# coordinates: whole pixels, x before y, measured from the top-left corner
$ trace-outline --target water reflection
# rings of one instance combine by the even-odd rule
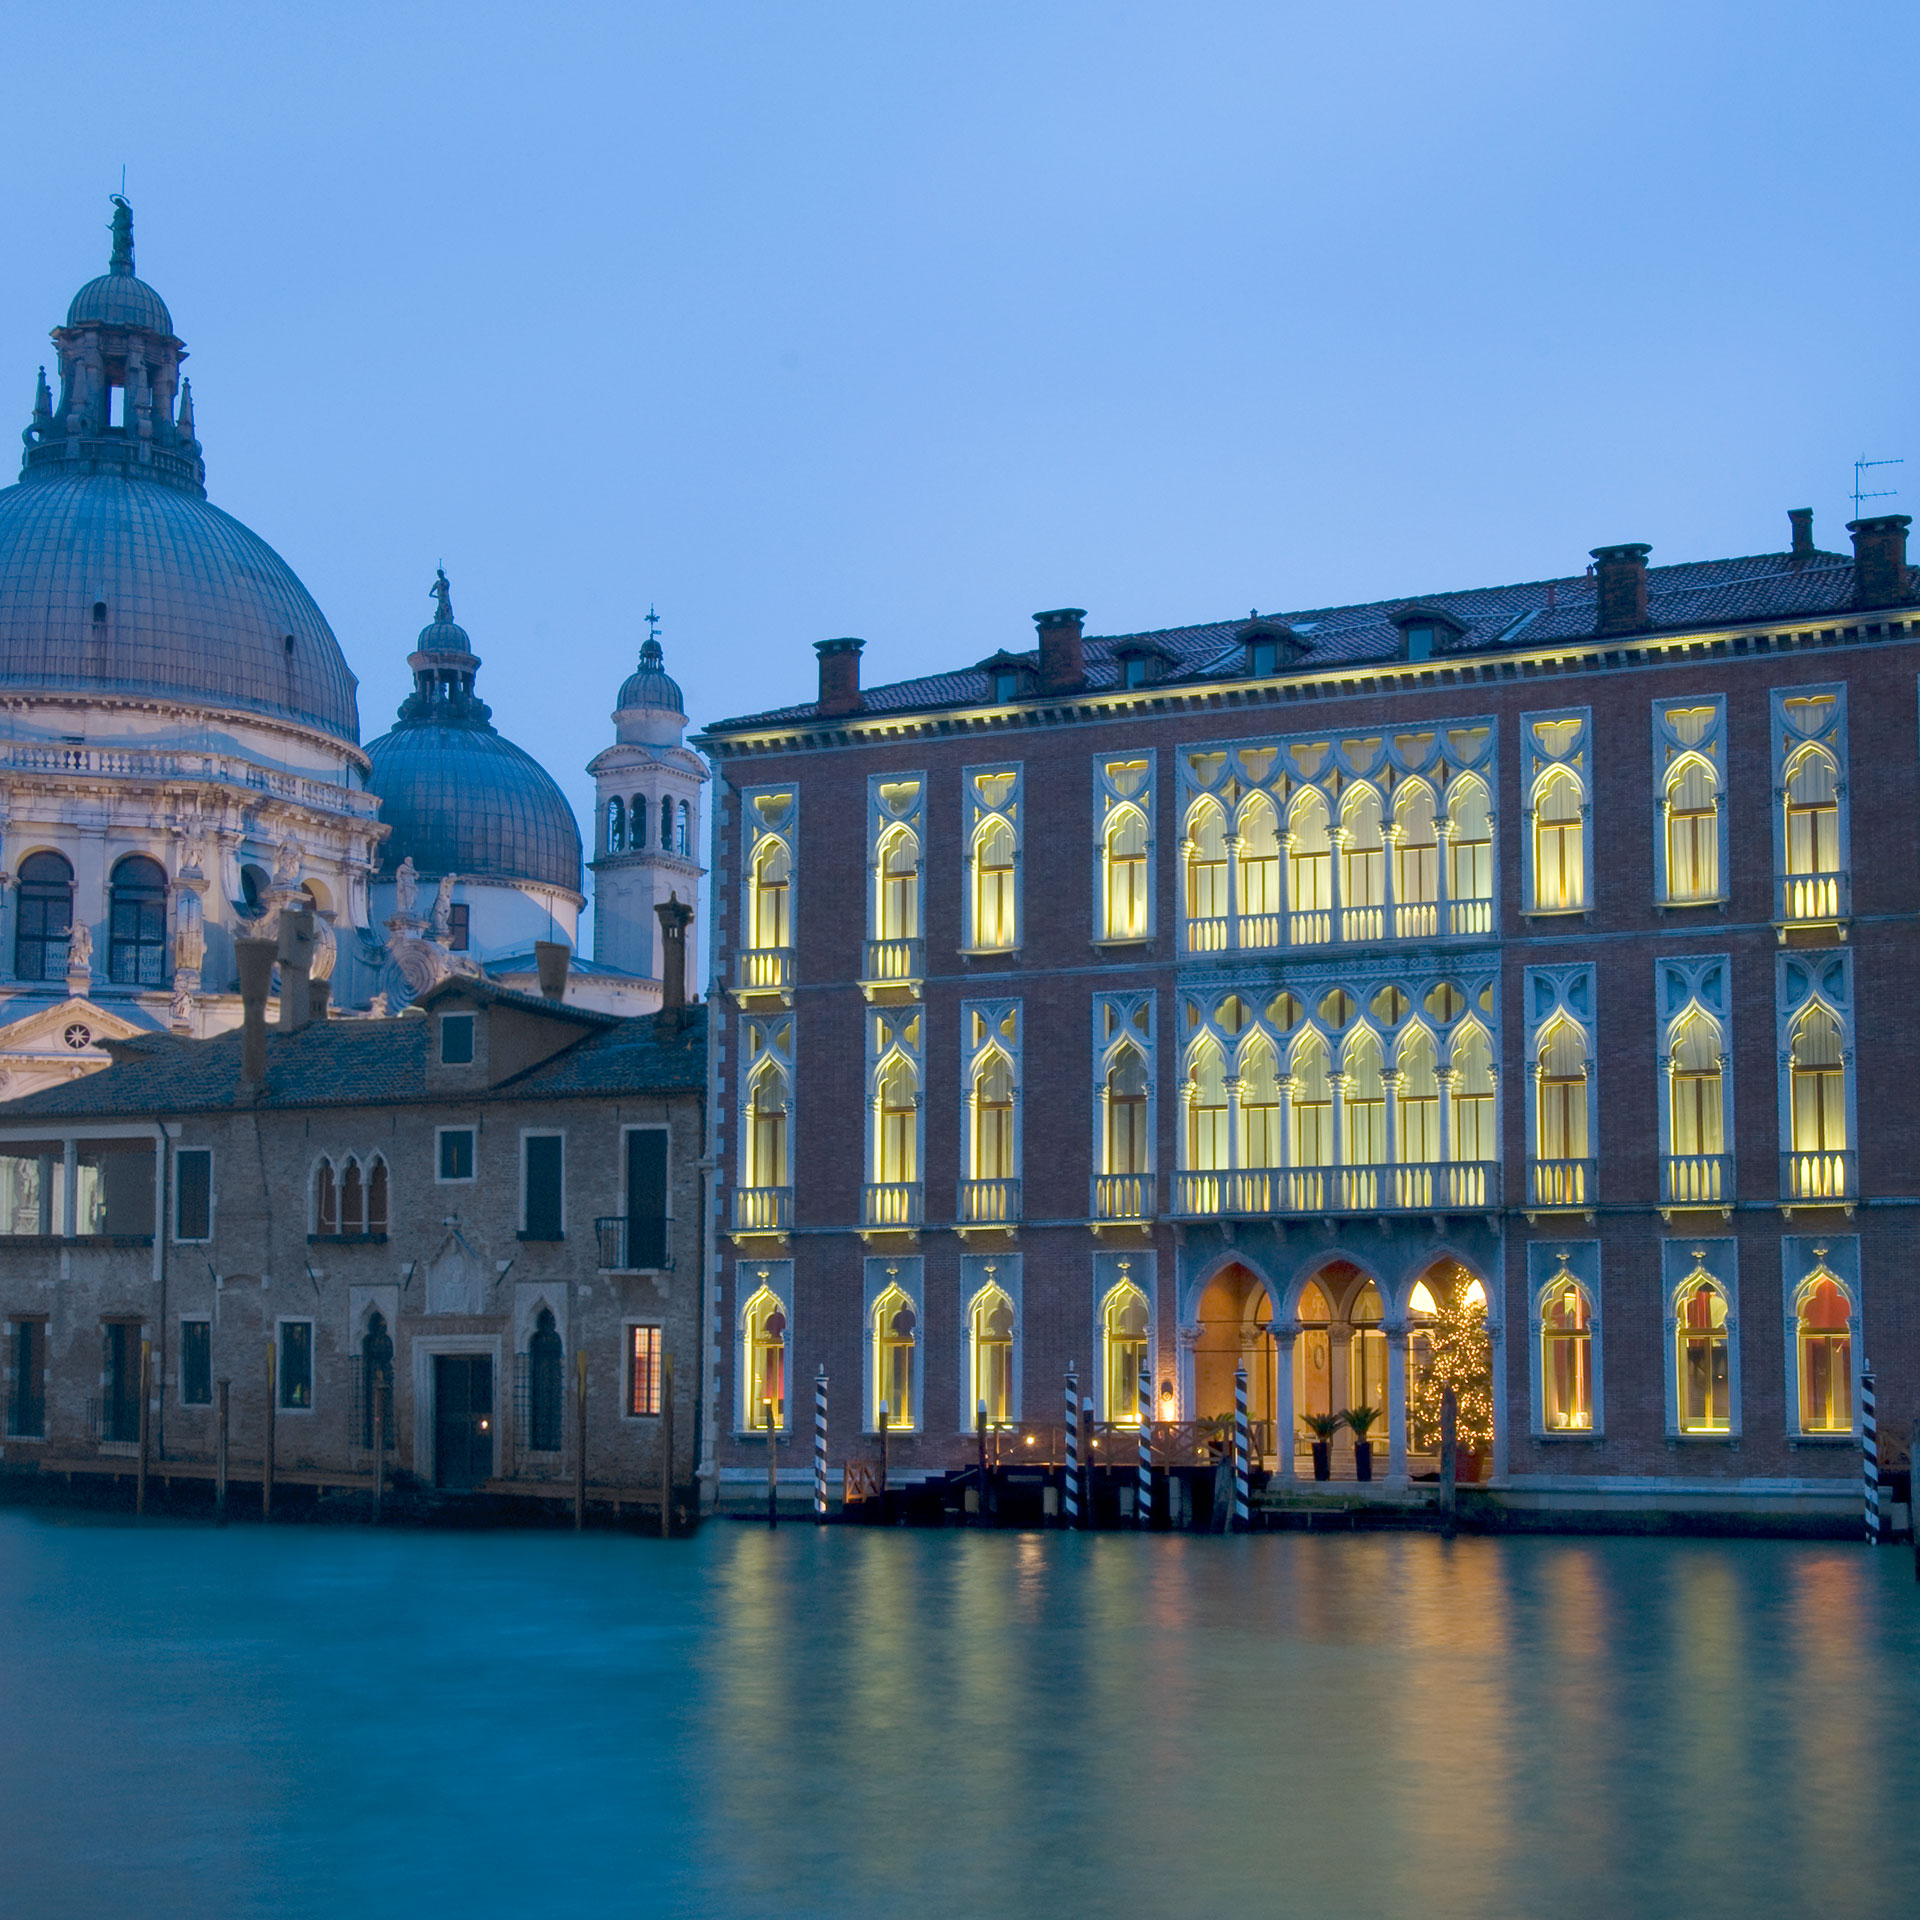
[[[1209,1540],[712,1527],[696,1542],[56,1525],[0,1514],[0,1804],[11,1813],[7,1896],[44,1911],[394,1912],[594,1905],[615,1913],[835,1915],[1905,1913],[1920,1875],[1920,1845],[1902,1807],[1920,1770],[1920,1605],[1902,1556],[1839,1546],[1359,1537]]]

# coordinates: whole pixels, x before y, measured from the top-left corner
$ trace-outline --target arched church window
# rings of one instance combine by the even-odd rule
[[[648,803],[646,795],[636,795],[631,798],[629,813],[630,821],[630,844],[636,852],[644,851],[648,844]]]
[[[531,1452],[559,1453],[562,1448],[563,1388],[562,1346],[552,1311],[542,1308],[528,1344],[528,1442]]]
[[[73,871],[65,857],[53,852],[38,852],[27,857],[20,866],[15,971],[20,980],[58,979],[65,974],[67,945],[71,930]]]
[[[132,854],[115,866],[111,880],[108,977],[116,985],[160,986],[166,979],[167,882],[164,870],[150,858]]]
[[[616,854],[626,851],[626,814],[624,802],[616,797],[607,802],[606,815],[606,849],[609,854]]]

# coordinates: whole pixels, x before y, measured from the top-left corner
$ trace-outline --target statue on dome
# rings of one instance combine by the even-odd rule
[[[431,917],[431,929],[434,940],[444,944],[451,938],[453,897],[456,876],[450,873],[442,877],[438,885]]]
[[[412,916],[417,912],[418,892],[418,875],[413,859],[410,854],[402,862],[395,874],[396,908],[399,915]]]
[[[429,593],[437,602],[436,622],[451,623],[453,619],[450,601],[450,585],[443,568],[437,568],[435,583]]]

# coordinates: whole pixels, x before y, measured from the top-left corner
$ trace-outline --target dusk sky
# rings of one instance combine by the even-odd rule
[[[817,638],[864,635],[871,682],[1031,644],[1033,609],[1080,604],[1099,633],[1577,572],[1598,543],[1649,540],[1655,563],[1779,548],[1790,506],[1812,505],[1820,544],[1844,549],[1855,456],[1910,457],[1870,482],[1920,501],[1910,114],[1920,14],[1745,5],[1265,6],[94,7],[13,12],[0,384],[24,427],[49,328],[107,257],[107,199],[125,167],[139,262],[187,341],[211,497],[275,544],[314,592],[360,677],[363,738],[388,725],[443,560],[499,726],[549,765],[579,806],[651,601],[695,721],[811,696]]]

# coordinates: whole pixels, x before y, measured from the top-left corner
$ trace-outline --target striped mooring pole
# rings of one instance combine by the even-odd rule
[[[1079,1525],[1080,1500],[1079,1487],[1079,1401],[1077,1373],[1071,1363],[1065,1375],[1065,1458],[1063,1500],[1064,1524],[1071,1529]]]
[[[814,1426],[813,1443],[814,1507],[817,1521],[824,1522],[827,1516],[827,1431],[828,1377],[825,1367],[817,1367],[814,1382]]]
[[[1235,1398],[1232,1525],[1235,1531],[1246,1531],[1250,1523],[1250,1433],[1247,1372],[1244,1363],[1236,1367]]]
[[[1863,1361],[1860,1389],[1861,1405],[1865,1536],[1868,1544],[1879,1545],[1881,1538],[1880,1495],[1878,1463],[1875,1376],[1869,1364]]]
[[[1152,1490],[1152,1438],[1151,1429],[1152,1409],[1150,1368],[1143,1363],[1139,1371],[1138,1386],[1139,1450],[1135,1506],[1137,1524],[1144,1529],[1151,1524]]]

